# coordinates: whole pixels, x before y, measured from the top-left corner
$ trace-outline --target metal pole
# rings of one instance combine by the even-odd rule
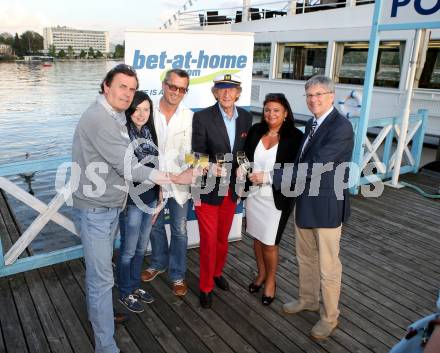
[[[408,77],[408,86],[406,99],[402,115],[402,119],[401,123],[400,132],[396,154],[396,158],[394,166],[393,174],[390,186],[397,187],[402,187],[398,182],[400,171],[401,164],[405,146],[406,146],[406,141],[410,111],[410,107],[413,90],[414,80],[416,68],[416,64],[420,45],[421,35],[422,29],[416,29],[415,36],[412,54],[410,62],[410,67]]]
[[[249,11],[250,5],[250,0],[243,0],[243,6],[242,17],[242,21],[245,22],[249,21],[250,15]]]
[[[382,0],[377,0],[375,4],[373,19],[370,37],[370,43],[368,53],[366,72],[363,90],[363,101],[361,109],[359,124],[357,126],[355,143],[353,155],[353,162],[357,164],[359,167],[362,165],[364,152],[364,140],[366,136],[371,105],[372,92],[374,83],[376,62],[377,62],[377,56],[379,44],[379,37],[378,24],[381,12]],[[357,194],[360,178],[361,169],[350,173],[350,178],[356,180],[355,188],[351,190],[352,193]]]

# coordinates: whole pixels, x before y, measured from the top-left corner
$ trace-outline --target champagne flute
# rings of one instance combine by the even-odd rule
[[[194,156],[195,162],[194,167],[199,167],[203,169],[205,174],[205,171],[208,169],[209,165],[209,155],[204,153],[194,152]],[[205,175],[203,175],[201,177],[201,186],[202,188],[206,186],[206,182]]]
[[[244,175],[239,179],[245,179],[246,175],[249,173],[251,166],[250,162],[247,157],[244,151],[238,151],[237,154],[237,162],[243,173]]]
[[[223,153],[216,153],[215,158],[216,156],[217,167],[221,169],[223,169],[223,165],[226,161],[225,158],[225,154]],[[227,182],[226,178],[222,176],[221,177],[221,182],[222,184],[226,184]]]
[[[190,152],[186,152],[184,156],[184,161],[188,168],[193,168],[195,164],[195,157],[193,152],[191,150]]]

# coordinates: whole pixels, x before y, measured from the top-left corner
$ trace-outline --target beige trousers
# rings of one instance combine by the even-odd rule
[[[295,225],[296,233],[296,252],[299,270],[299,301],[314,306],[319,303],[320,295],[320,291],[322,296],[321,320],[333,323],[337,321],[339,314],[338,304],[340,295],[342,271],[342,265],[339,258],[339,254],[341,231],[341,226],[334,228],[310,228],[312,229],[300,228]]]

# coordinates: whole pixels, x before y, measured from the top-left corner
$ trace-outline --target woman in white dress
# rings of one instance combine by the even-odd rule
[[[278,190],[273,189],[271,185],[256,186],[252,185],[253,177],[252,173],[248,177],[246,188],[249,193],[246,200],[246,215],[247,233],[254,238],[254,249],[257,265],[258,275],[249,286],[249,291],[256,294],[264,284],[262,299],[262,305],[270,305],[275,298],[276,284],[276,273],[278,262],[278,245],[288,219],[293,209],[294,199],[286,197]],[[267,94],[264,102],[262,120],[250,129],[247,136],[245,146],[245,152],[250,162],[254,162],[252,172],[262,171],[267,172],[273,170],[275,163],[280,163],[281,169],[284,163],[294,163],[304,134],[294,126],[294,117],[288,101],[282,93]]]

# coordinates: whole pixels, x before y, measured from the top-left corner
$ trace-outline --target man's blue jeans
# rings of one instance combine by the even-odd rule
[[[135,205],[128,205],[126,209],[119,215],[121,240],[117,272],[118,276],[119,294],[122,299],[140,287],[140,275],[145,254],[149,242],[152,225],[152,218],[153,214],[145,213]],[[153,210],[156,206],[156,200],[146,205]]]
[[[95,340],[95,353],[118,353],[119,350],[114,339],[114,324],[112,294],[112,288],[114,284],[113,276],[112,263],[113,248],[115,235],[117,231],[119,218],[120,208],[92,208],[88,209],[78,209],[80,229],[80,235],[84,250],[84,256],[86,267],[86,295],[89,319],[93,328]]]
[[[166,205],[169,209],[171,236],[170,245],[168,245],[168,240],[166,234],[164,220],[164,210],[162,210],[153,226],[151,233],[152,259],[150,268],[157,270],[164,270],[168,267],[168,277],[171,282],[185,279],[186,267],[186,258],[188,238],[187,236],[186,223],[188,208],[188,201],[181,205],[173,198],[169,198]]]

